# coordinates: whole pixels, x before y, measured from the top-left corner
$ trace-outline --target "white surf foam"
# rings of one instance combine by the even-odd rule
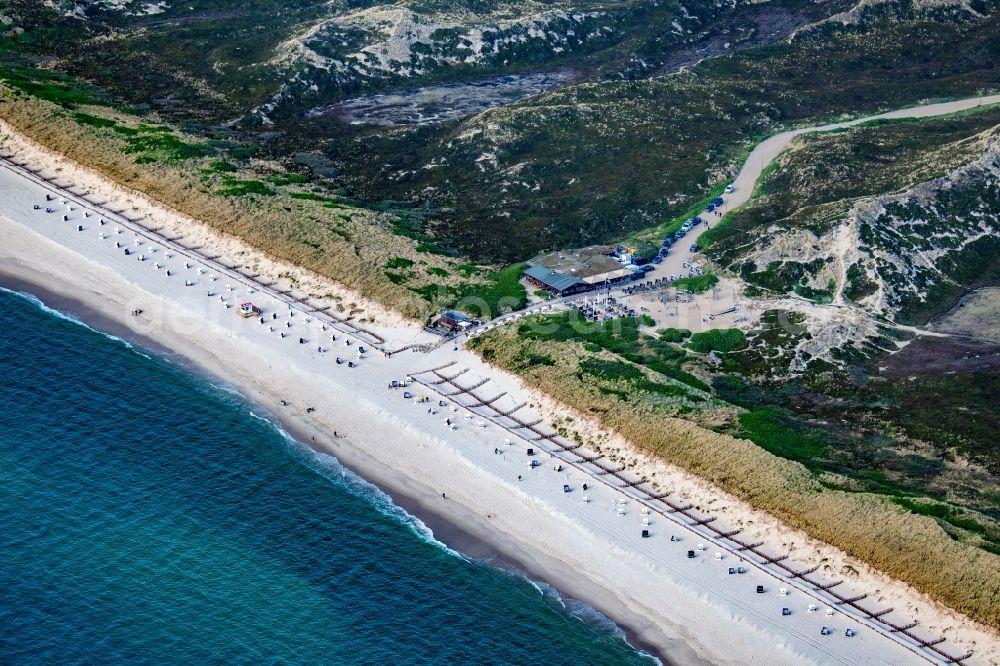
[[[64,320],[83,327],[106,338],[121,344],[135,353],[148,359],[153,358],[141,351],[128,341],[118,336],[94,328],[77,318],[73,316],[55,309],[47,305],[37,296],[28,292],[18,291],[0,287],[0,291],[14,295],[28,301],[41,310],[60,319]]]

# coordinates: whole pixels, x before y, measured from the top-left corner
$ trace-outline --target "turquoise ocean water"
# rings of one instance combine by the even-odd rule
[[[435,542],[421,525],[369,485],[330,461],[323,462],[252,412],[252,404],[173,363],[49,311],[33,300],[5,290],[0,293],[0,664],[62,664],[651,664],[595,613],[569,612],[558,598],[518,576],[464,558]]]

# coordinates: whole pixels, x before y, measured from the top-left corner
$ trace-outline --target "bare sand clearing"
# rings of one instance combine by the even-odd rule
[[[986,287],[978,290],[963,298],[960,303],[933,325],[936,330],[963,335],[992,342],[1000,343],[1000,331],[997,324],[1000,308],[1000,287]]]
[[[642,456],[633,446],[487,366],[473,354],[446,345],[428,353],[404,352],[388,358],[378,353],[357,354],[360,341],[324,325],[315,313],[296,311],[277,295],[247,289],[210,262],[192,259],[93,206],[62,202],[62,194],[9,168],[0,168],[0,270],[79,302],[140,336],[151,339],[239,387],[249,398],[265,406],[317,451],[330,453],[394,495],[405,496],[416,511],[437,514],[484,540],[566,592],[604,611],[672,663],[755,664],[894,664],[935,662],[935,655],[884,631],[852,610],[834,606],[821,594],[711,540],[705,530],[657,513],[644,513],[636,497],[579,466],[563,465],[539,444],[521,440],[459,406],[471,402],[457,397],[438,403],[454,387],[426,370],[446,366],[442,373],[486,395],[506,394],[495,405],[508,409],[525,402],[520,418],[573,419],[574,428],[635,464],[633,469],[670,491],[779,550],[791,550],[796,563],[826,566],[849,579],[838,589],[867,593],[899,621],[918,619],[929,634],[948,638],[942,647],[955,656],[975,650],[967,664],[1000,664],[997,636],[822,543],[814,541],[674,467]],[[279,276],[295,269],[255,255],[252,250],[76,168],[6,136],[5,149],[19,148],[36,166],[61,167],[63,177],[121,208],[135,201],[148,220],[188,239],[198,238],[218,253]],[[431,339],[418,328],[312,276],[303,275],[317,294],[329,293],[364,308],[368,326],[395,347]],[[235,305],[249,297],[262,308],[264,321],[236,317]],[[428,385],[411,385],[412,399],[387,385],[412,374]],[[539,467],[528,468],[528,447],[536,448]],[[748,569],[745,574],[728,574],[736,565]],[[424,393],[431,401],[414,403]],[[821,636],[822,625],[834,631]]]

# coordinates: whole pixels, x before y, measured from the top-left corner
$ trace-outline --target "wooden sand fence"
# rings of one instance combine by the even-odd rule
[[[312,316],[338,330],[384,351],[385,339],[376,333],[351,322],[350,317],[344,318],[338,317],[329,312],[331,306],[315,306],[309,296],[297,296],[289,289],[283,290],[274,288],[274,283],[261,280],[259,274],[243,272],[238,264],[229,265],[220,261],[221,255],[204,252],[202,246],[187,246],[180,242],[184,236],[177,235],[169,236],[161,233],[162,227],[151,226],[142,216],[130,214],[123,208],[115,208],[93,202],[89,193],[78,194],[70,190],[74,185],[61,185],[56,182],[61,176],[43,174],[41,169],[33,170],[26,168],[25,163],[9,155],[0,155],[0,164],[37,183],[52,189],[54,194],[89,209],[113,222],[129,229],[147,241],[159,244],[234,281],[286,304],[290,308]]]
[[[718,547],[738,556],[763,573],[779,581],[790,584],[822,603],[834,606],[844,615],[895,641],[932,663],[960,664],[972,656],[971,650],[956,656],[941,648],[944,638],[927,638],[913,631],[918,622],[897,623],[885,618],[895,610],[891,608],[878,609],[861,603],[868,594],[843,595],[833,589],[842,584],[842,580],[822,580],[813,575],[820,567],[796,568],[788,560],[789,554],[775,555],[762,550],[763,542],[752,543],[737,538],[743,528],[729,529],[716,524],[717,517],[699,515],[692,504],[674,501],[669,493],[649,489],[644,478],[629,478],[624,466],[605,462],[602,455],[580,453],[582,443],[566,441],[557,431],[542,430],[542,419],[527,421],[515,415],[527,405],[521,403],[512,409],[501,410],[494,405],[504,394],[491,398],[483,398],[476,391],[490,380],[479,380],[468,386],[457,381],[469,368],[447,376],[439,372],[455,363],[412,374],[414,380],[476,416],[490,421],[506,432],[530,445],[541,448],[564,463],[585,473],[598,483],[602,483],[698,536],[714,542]],[[472,402],[462,403],[455,398],[468,395]],[[454,390],[447,394],[440,390],[446,384]],[[551,448],[540,446],[542,442],[551,444]],[[421,379],[429,375],[435,379]]]

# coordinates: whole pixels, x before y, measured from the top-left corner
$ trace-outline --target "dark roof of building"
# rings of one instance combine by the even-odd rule
[[[540,265],[529,267],[524,274],[541,282],[551,288],[558,291],[563,291],[577,285],[585,284],[580,279],[557,272]]]
[[[600,245],[572,250],[564,250],[535,257],[528,262],[529,266],[540,265],[562,274],[585,279],[591,276],[615,270],[621,267],[620,263],[609,255],[614,249],[607,245]]]
[[[469,317],[461,313],[454,311],[444,311],[441,316],[455,321],[472,321]]]

